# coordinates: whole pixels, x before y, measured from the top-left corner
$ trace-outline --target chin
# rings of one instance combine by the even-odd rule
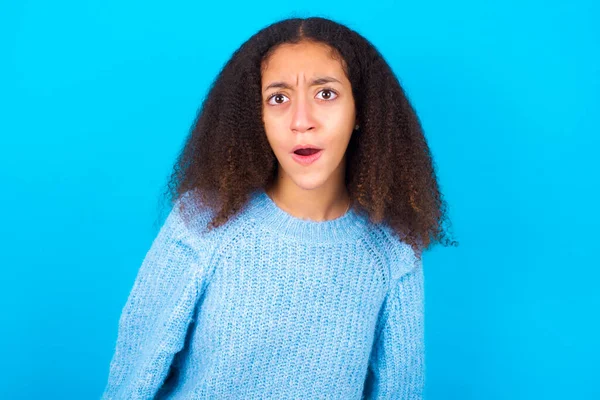
[[[312,190],[317,189],[325,183],[326,179],[321,177],[311,176],[300,177],[296,176],[295,178],[292,174],[292,181],[300,188],[304,190]]]
[[[282,168],[282,164],[279,164],[279,168],[281,168],[285,171],[285,175],[289,178],[287,179],[291,181],[299,188],[303,190],[312,190],[317,189],[322,186],[327,182],[331,175],[326,173],[322,165],[318,170],[310,167],[302,167],[293,161],[287,168]]]

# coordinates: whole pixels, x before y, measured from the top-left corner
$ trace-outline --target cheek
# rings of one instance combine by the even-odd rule
[[[277,124],[267,118],[263,120],[264,124],[264,127],[268,141],[273,150],[278,152],[286,145],[284,137],[283,139],[279,133],[283,131],[279,128],[278,128]]]
[[[354,129],[355,121],[355,114],[353,104],[349,102],[342,104],[331,110],[327,110],[328,112],[323,115],[323,119],[330,128],[331,130],[336,132],[336,137],[349,136]]]

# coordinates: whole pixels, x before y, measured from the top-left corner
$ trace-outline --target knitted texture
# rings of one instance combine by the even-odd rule
[[[408,245],[395,237],[387,225],[371,223],[366,216],[352,209],[337,219],[319,222],[296,218],[278,207],[262,189],[253,193],[245,208],[224,225],[210,232],[204,230],[212,215],[210,211],[197,209],[184,215],[178,205],[192,198],[190,192],[177,201],[146,254],[119,319],[116,345],[102,399],[421,399],[424,386],[424,284],[422,264]]]

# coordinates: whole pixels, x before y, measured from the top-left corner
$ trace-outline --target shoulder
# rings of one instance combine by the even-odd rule
[[[421,266],[421,260],[420,256],[409,244],[405,242],[386,224],[372,224],[368,232],[368,237],[373,248],[379,256],[381,261],[387,268],[390,284],[398,280],[403,276]]]
[[[221,253],[218,250],[229,244],[235,239],[237,233],[244,224],[229,223],[214,229],[209,230],[208,226],[215,215],[214,210],[200,202],[195,191],[191,190],[182,195],[175,201],[171,210],[168,215],[164,225],[172,234],[174,239],[185,242],[207,262],[215,253]]]

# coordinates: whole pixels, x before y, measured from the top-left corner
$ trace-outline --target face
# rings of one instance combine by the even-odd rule
[[[344,72],[340,61],[331,57],[331,49],[323,44],[304,42],[297,44],[281,44],[263,65],[262,80],[263,120],[268,140],[279,164],[279,184],[293,184],[304,189],[313,189],[327,185],[343,185],[345,170],[345,153],[352,133],[356,124],[355,107],[351,85]],[[298,145],[308,145],[321,149],[318,159],[308,165],[296,160],[293,148]]]

